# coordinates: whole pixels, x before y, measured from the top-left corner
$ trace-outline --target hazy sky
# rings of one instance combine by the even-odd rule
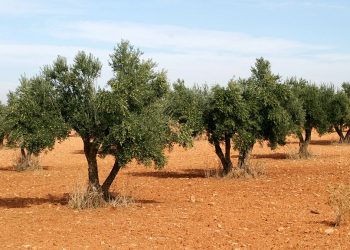
[[[188,85],[206,83],[210,85],[217,83],[224,84],[232,77],[245,77],[249,75],[250,66],[254,64],[255,58],[263,56],[271,62],[273,72],[278,73],[284,77],[293,76],[302,77],[315,82],[331,82],[338,86],[345,81],[350,81],[350,1],[300,0],[175,0],[147,0],[84,1],[80,0],[60,1],[0,0],[0,100],[5,101],[7,92],[16,88],[20,75],[25,74],[29,77],[38,73],[42,65],[49,64],[59,55],[67,57],[70,62],[78,50],[85,50],[100,58],[103,64],[103,72],[99,83],[102,87],[111,76],[111,71],[108,65],[108,59],[115,45],[122,39],[126,39],[145,52],[145,58],[152,58],[162,68],[166,69],[170,80],[174,81],[178,78],[183,78]]]

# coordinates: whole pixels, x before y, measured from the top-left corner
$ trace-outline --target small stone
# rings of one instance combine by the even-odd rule
[[[222,225],[221,224],[217,224],[218,229],[219,228],[222,228]]]
[[[196,201],[196,199],[194,195],[191,195],[190,197],[190,201],[193,203],[197,202]]]
[[[32,247],[31,245],[27,244],[25,245],[23,245],[21,246],[28,249]]]
[[[285,228],[284,227],[280,227],[276,230],[279,232],[285,231],[284,230]]]
[[[329,228],[325,230],[325,232],[328,236],[329,235],[334,233],[334,229],[333,228]]]
[[[215,205],[215,202],[209,202],[208,205],[213,206]]]

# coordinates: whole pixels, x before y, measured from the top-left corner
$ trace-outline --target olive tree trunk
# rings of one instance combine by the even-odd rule
[[[299,156],[302,158],[307,158],[311,155],[310,154],[308,150],[308,147],[311,141],[311,133],[312,129],[308,129],[310,128],[306,129],[305,130],[305,138],[301,135],[299,135],[299,141],[300,139],[299,146]]]
[[[244,170],[246,172],[250,171],[249,170],[249,164],[250,156],[252,152],[253,148],[253,145],[250,146],[243,150],[240,150],[238,160],[238,168]]]
[[[220,142],[217,140],[214,141],[215,151],[221,162],[223,167],[223,175],[226,175],[232,171],[233,165],[230,157],[231,147],[231,139],[229,135],[227,133],[225,136],[225,153],[223,153],[221,148],[220,146]]]
[[[25,149],[21,147],[21,157],[19,162],[17,166],[16,167],[17,170],[20,171],[24,170],[28,168],[29,168],[30,164],[31,158],[32,153],[30,151],[26,151]]]
[[[344,143],[350,143],[350,128],[348,128],[348,130],[346,134],[344,139]]]
[[[99,181],[98,170],[97,161],[98,145],[96,142],[92,141],[89,139],[83,139],[84,147],[84,153],[88,163],[88,167],[89,187],[95,190],[99,190],[101,187]]]
[[[344,136],[342,129],[342,127],[340,126],[334,126],[335,130],[337,133],[339,137],[339,143],[345,143],[345,140],[346,136]]]
[[[105,200],[107,200],[111,198],[110,192],[109,191],[110,187],[118,173],[121,167],[121,166],[119,163],[117,158],[116,158],[112,169],[108,176],[104,182],[102,186],[102,190],[103,194]]]

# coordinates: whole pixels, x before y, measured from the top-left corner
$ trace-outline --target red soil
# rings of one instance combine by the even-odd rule
[[[40,157],[44,170],[29,172],[14,172],[12,166],[18,151],[4,148],[0,150],[0,249],[107,249],[111,248],[126,249],[283,249],[350,249],[350,223],[340,226],[328,234],[324,231],[332,227],[335,217],[334,213],[326,203],[328,198],[327,187],[331,184],[341,183],[350,184],[350,145],[338,145],[336,135],[332,134],[320,138],[315,135],[310,150],[315,156],[307,160],[295,160],[287,157],[291,154],[297,152],[297,142],[293,139],[285,146],[273,152],[265,146],[255,145],[252,164],[264,166],[266,174],[256,179],[231,179],[205,178],[205,171],[218,167],[218,161],[211,146],[204,140],[196,141],[194,148],[187,150],[176,148],[169,154],[169,162],[165,169],[160,171],[133,164],[122,170],[112,187],[113,191],[136,198],[136,205],[124,208],[111,208],[91,209],[80,211],[69,208],[66,204],[67,194],[71,192],[76,184],[84,182],[87,175],[86,162],[81,150],[83,144],[77,136],[56,145],[54,150]],[[112,164],[112,158],[99,159],[101,180],[105,177]],[[236,162],[237,158],[236,151],[232,157]]]

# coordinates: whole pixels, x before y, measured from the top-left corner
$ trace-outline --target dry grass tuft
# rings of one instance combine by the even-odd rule
[[[260,165],[254,164],[255,165],[251,164],[245,169],[233,168],[231,172],[226,175],[224,175],[223,170],[222,168],[209,169],[204,171],[204,176],[207,178],[222,178],[233,179],[237,179],[244,178],[242,179],[256,178],[260,176],[265,174],[265,168]]]
[[[350,185],[340,184],[332,186],[329,186],[328,190],[329,194],[329,198],[327,204],[331,206],[331,207],[334,211],[336,215],[335,224],[335,226],[337,226],[348,221],[350,218]]]
[[[121,207],[128,207],[135,204],[135,200],[131,196],[121,195],[117,195],[114,197],[112,197],[107,201],[104,199],[103,194],[100,190],[95,190],[89,187],[87,189],[85,185],[77,183],[74,188],[73,192],[69,196],[68,202],[68,206],[74,209],[79,209],[79,210],[95,208],[101,208],[110,206],[114,208]]]
[[[135,200],[131,196],[117,195],[117,196],[109,200],[108,203],[111,207],[115,208],[120,207],[127,207],[131,206],[135,204]]]
[[[72,193],[69,195],[68,206],[74,209],[80,209],[78,210],[93,208],[98,208],[105,207],[107,203],[106,202],[103,197],[103,193],[98,190],[95,190],[89,187],[87,188],[86,189],[85,185],[77,184],[76,185]]]

